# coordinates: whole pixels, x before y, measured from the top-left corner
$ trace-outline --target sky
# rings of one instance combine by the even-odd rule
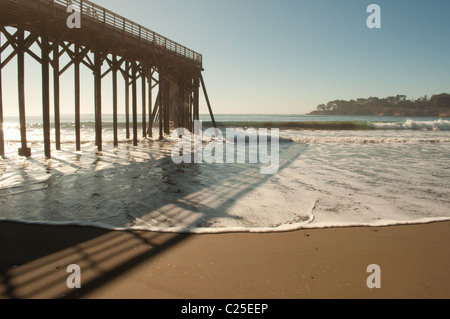
[[[440,0],[221,0],[93,0],[98,4],[202,54],[205,70],[203,74],[213,109],[216,114],[303,114],[313,111],[319,104],[338,99],[347,100],[374,96],[385,97],[400,94],[413,98],[446,92],[450,93],[450,18],[450,1]],[[40,114],[41,105],[40,66],[27,58],[27,113]],[[17,113],[17,97],[16,64],[12,62],[3,71],[4,110],[6,114]],[[62,78],[62,113],[73,113],[73,73],[69,71]],[[93,113],[92,74],[85,70],[83,74],[82,112]],[[369,29],[366,22],[371,13],[367,13],[367,7],[371,4],[378,4],[381,10],[381,29]],[[106,112],[112,108],[108,86],[109,80],[105,78],[103,87],[105,97],[103,103]],[[207,113],[206,104],[202,100],[201,113]]]

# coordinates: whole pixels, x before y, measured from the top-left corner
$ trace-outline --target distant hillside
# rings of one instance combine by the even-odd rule
[[[331,101],[326,104],[319,105],[315,111],[308,114],[313,115],[356,115],[379,116],[425,116],[450,117],[450,94],[442,93],[443,94],[434,95],[430,98],[425,96],[416,100],[408,100],[405,95],[400,95],[384,98],[371,97],[366,99],[362,98],[348,101],[340,100]]]

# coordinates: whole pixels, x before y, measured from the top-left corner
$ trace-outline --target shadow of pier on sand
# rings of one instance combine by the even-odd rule
[[[210,207],[196,202],[196,194],[203,194],[212,183],[222,198],[218,203],[216,196],[202,197],[203,203],[210,203],[227,218],[239,218],[226,214],[238,199],[244,198],[254,189],[270,180],[272,176],[259,174],[259,167],[242,164],[238,165],[174,164],[168,154],[150,160],[146,156],[126,162],[121,156],[106,152],[103,156],[85,159],[80,164],[73,160],[80,155],[65,152],[59,160],[57,155],[50,163],[46,160],[30,160],[27,169],[16,167],[13,161],[6,159],[6,166],[24,177],[26,184],[0,188],[0,197],[2,201],[0,229],[0,298],[82,298],[112,282],[146,261],[154,259],[162,253],[175,247],[193,236],[187,232],[168,232],[125,230],[120,231],[98,227],[94,227],[96,222],[108,222],[115,228],[139,227],[152,222],[168,225],[180,223],[196,227],[213,222],[206,212]],[[57,225],[46,225],[41,221],[33,219],[33,211],[29,212],[30,219],[20,223],[12,221],[16,209],[40,211],[40,215],[50,217],[61,217]],[[307,147],[286,145],[283,154],[289,154],[281,158],[280,172],[300,157]],[[73,264],[79,265],[82,271],[82,288],[69,290],[66,283],[68,276],[67,267]],[[78,214],[87,220],[85,227],[72,223],[71,218]],[[48,178],[32,181],[38,170],[47,172]],[[119,213],[111,213],[115,208]],[[154,217],[151,212],[159,212]]]

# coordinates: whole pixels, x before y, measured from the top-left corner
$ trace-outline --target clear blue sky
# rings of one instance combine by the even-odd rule
[[[215,113],[269,113],[302,114],[314,110],[317,105],[336,99],[349,99],[374,96],[382,97],[399,94],[404,94],[411,98],[450,91],[450,1],[440,0],[225,0],[94,0],[94,2],[126,17],[150,29],[203,54],[205,71],[204,76]],[[381,6],[382,29],[369,29],[366,24],[367,17],[366,8],[371,2]],[[92,104],[89,89],[92,80],[86,72],[84,103],[84,109],[87,113]],[[27,90],[36,90],[36,98],[29,92],[28,103],[40,102],[40,85],[33,84],[33,80],[28,80]],[[67,113],[72,113],[71,78],[69,74],[67,84]],[[6,113],[16,112],[17,98],[14,94],[5,109]],[[6,92],[13,92],[17,83],[8,80]],[[109,98],[104,98],[105,109],[111,104]],[[202,104],[202,113],[206,113],[206,106]],[[35,113],[40,113],[40,104],[38,104]],[[109,80],[103,87],[109,86]]]

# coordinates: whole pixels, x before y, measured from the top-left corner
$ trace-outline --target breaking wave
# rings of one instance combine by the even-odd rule
[[[445,131],[450,130],[450,121],[441,119],[434,121],[419,121],[410,119],[403,123],[394,123],[390,122],[384,123],[368,123],[368,125],[371,129],[380,130],[415,130],[438,131]]]

